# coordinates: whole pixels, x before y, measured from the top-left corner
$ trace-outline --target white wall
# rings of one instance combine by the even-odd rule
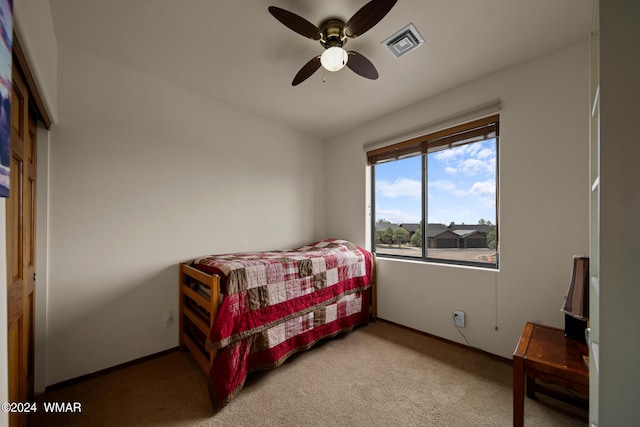
[[[177,263],[203,254],[249,250],[285,249],[324,237],[324,149],[321,141],[290,130],[278,124],[204,98],[190,92],[75,49],[59,46],[59,123],[52,132],[50,182],[50,283],[48,293],[48,385],[177,346],[178,338],[177,325],[169,330],[163,328],[163,316],[169,309],[178,314]]]
[[[57,117],[57,45],[49,1],[49,0],[14,0],[14,7],[15,29],[22,44],[33,75],[51,119],[55,124]]]
[[[466,312],[467,327],[463,330],[470,344],[510,359],[526,321],[535,321],[559,327],[564,326],[560,309],[569,284],[573,255],[588,253],[589,173],[588,150],[588,45],[586,40],[578,45],[480,79],[377,120],[353,131],[328,141],[326,154],[327,232],[365,245],[369,228],[366,194],[366,162],[363,144],[419,126],[498,98],[502,100],[500,154],[500,209],[499,214],[501,265],[499,272],[470,268],[378,259],[379,292],[378,311],[382,318],[455,341],[464,342],[452,324],[452,311],[457,308]]]

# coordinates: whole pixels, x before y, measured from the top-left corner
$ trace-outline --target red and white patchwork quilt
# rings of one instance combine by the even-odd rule
[[[194,260],[194,266],[206,272],[219,274],[222,279],[224,298],[207,341],[207,350],[218,350],[213,368],[210,373],[214,408],[221,409],[240,391],[248,374],[253,371],[272,368],[281,364],[291,354],[308,348],[321,339],[349,330],[368,321],[369,296],[366,290],[370,287],[372,270],[372,257],[369,252],[345,240],[327,239],[294,250],[213,255]]]

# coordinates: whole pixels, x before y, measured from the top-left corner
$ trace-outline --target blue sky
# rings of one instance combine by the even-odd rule
[[[452,222],[470,224],[475,224],[482,218],[495,224],[496,178],[496,142],[491,139],[437,152],[428,154],[428,222],[448,224]],[[376,220],[385,219],[393,223],[419,223],[421,216],[421,156],[375,165],[376,193]]]

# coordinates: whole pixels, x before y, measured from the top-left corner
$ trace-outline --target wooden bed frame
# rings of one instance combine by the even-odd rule
[[[216,351],[206,351],[205,346],[205,341],[213,325],[220,303],[220,276],[215,274],[210,275],[192,267],[187,263],[180,263],[179,268],[179,347],[181,351],[188,350],[202,369],[208,374],[214,362],[216,355]],[[369,314],[371,321],[375,321],[377,317],[376,263],[375,253],[372,253],[372,276],[370,292],[370,301]],[[209,289],[207,293],[197,290],[196,284]]]

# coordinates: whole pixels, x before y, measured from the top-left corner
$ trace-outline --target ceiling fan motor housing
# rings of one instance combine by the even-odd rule
[[[344,29],[345,29],[345,22],[337,18],[333,18],[324,21],[321,25],[321,37],[320,41],[321,45],[327,49],[331,47],[342,47],[346,43],[347,39]]]

